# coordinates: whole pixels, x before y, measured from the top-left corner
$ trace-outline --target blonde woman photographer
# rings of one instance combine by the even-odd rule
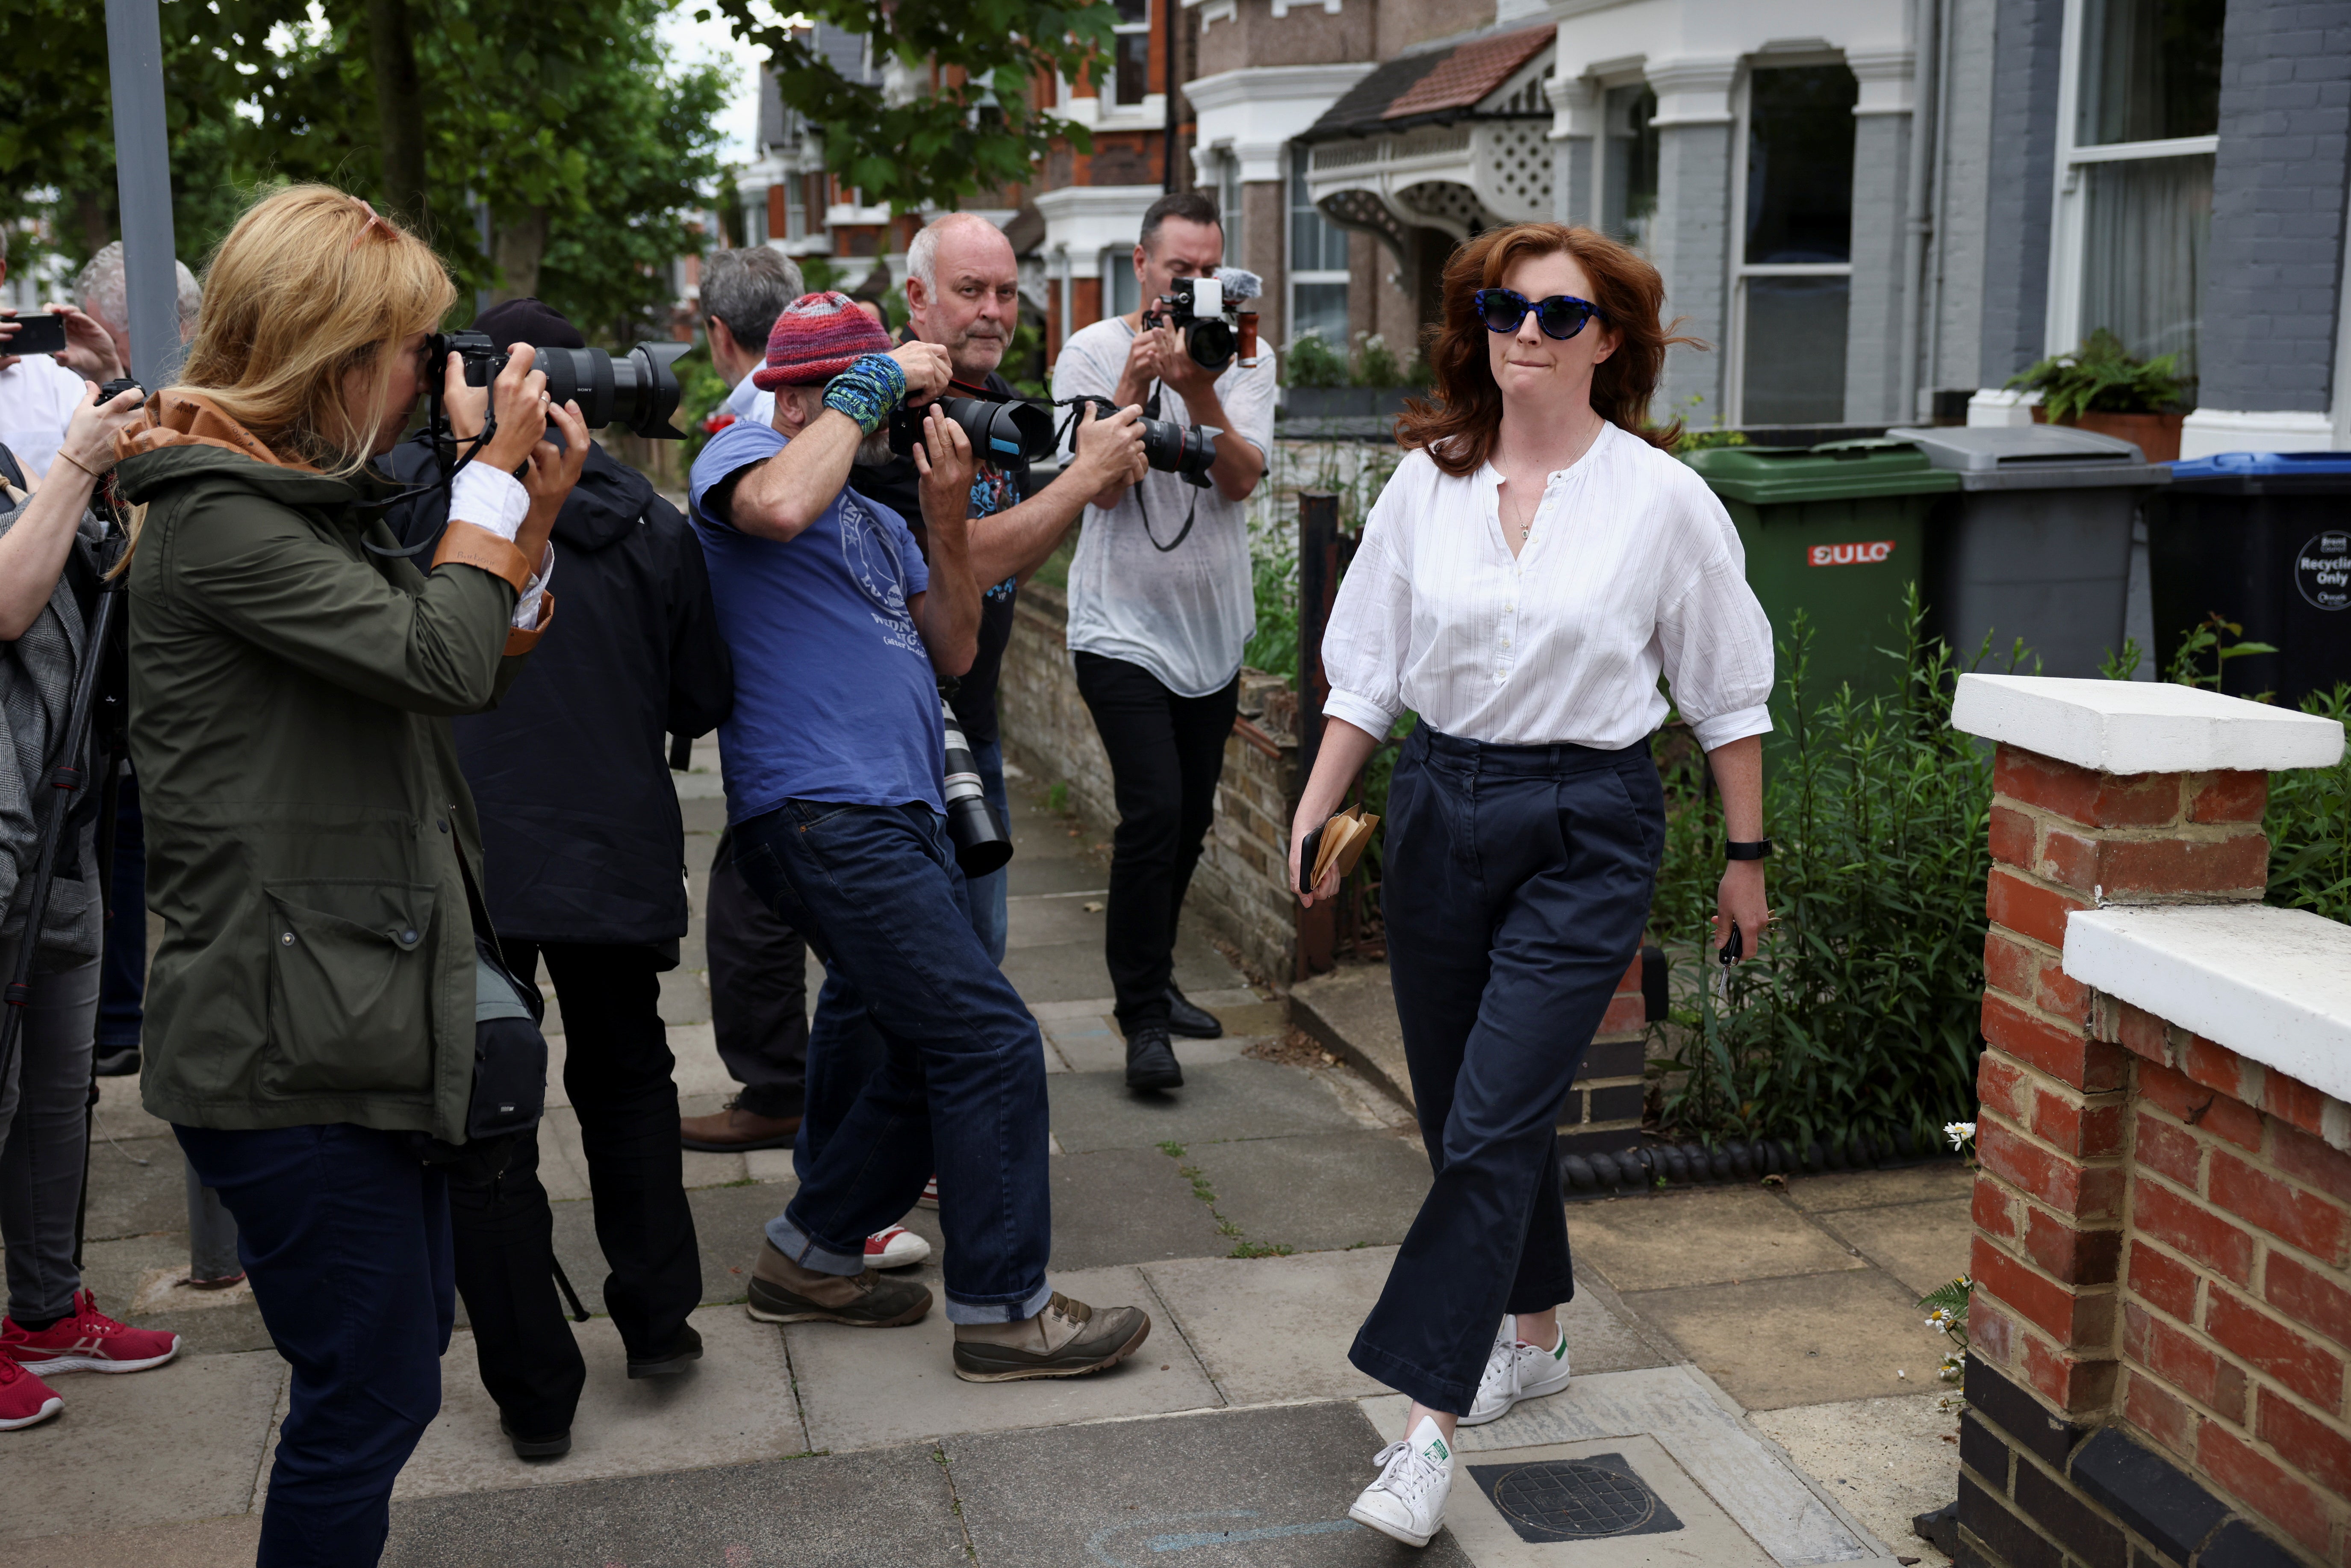
[[[422,352],[455,292],[431,248],[355,197],[323,186],[274,192],[245,213],[211,261],[194,343],[179,383],[151,399],[148,425],[119,441],[120,493],[140,510],[128,570],[131,754],[145,796],[149,904],[166,924],[151,968],[141,1094],[238,1221],[241,1255],[266,1326],[294,1372],[257,1552],[262,1565],[374,1563],[383,1548],[392,1482],[439,1406],[439,1364],[455,1316],[446,1179],[426,1145],[464,1143],[474,1076],[481,845],[447,719],[490,706],[549,621],[548,536],[589,443],[576,408],[554,410],[522,344],[490,388],[465,388],[459,361],[427,367]],[[449,526],[430,559],[408,558],[370,501],[391,492],[368,465],[399,439],[427,375],[442,375],[453,433],[470,443],[493,408],[496,427],[452,484]],[[551,417],[566,448],[541,438]]]

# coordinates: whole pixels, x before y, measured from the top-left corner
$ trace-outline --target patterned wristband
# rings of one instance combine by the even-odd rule
[[[850,415],[869,436],[879,429],[907,391],[904,371],[894,360],[885,354],[874,353],[861,357],[829,382],[823,406]]]

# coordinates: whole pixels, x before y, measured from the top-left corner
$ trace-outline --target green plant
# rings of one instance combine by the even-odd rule
[[[1701,429],[1687,422],[1687,415],[1683,431],[1673,446],[1676,456],[1697,450],[1749,444],[1748,437],[1743,432],[1714,423]],[[1692,393],[1682,405],[1694,413],[1705,404],[1703,394]]]
[[[2306,909],[2334,920],[2351,923],[2351,752],[2331,768],[2282,770],[2271,775],[2264,826],[2272,845],[2272,867],[2266,901],[2276,905]],[[2331,691],[2309,693],[2300,705],[2303,711],[2351,725],[2351,685],[2339,685]]]
[[[1243,663],[1252,668],[1282,676],[1295,684],[1299,669],[1300,631],[1297,590],[1297,534],[1295,528],[1251,534],[1251,570],[1256,612],[1256,627],[1244,647]]]
[[[2250,654],[2277,653],[2275,645],[2241,639],[2242,624],[2227,621],[2216,611],[2184,636],[2166,673],[2166,679],[2175,684],[2220,689],[2223,667],[2228,660]],[[2202,660],[2209,652],[2213,663],[2209,672],[2204,669]],[[2266,701],[2272,694],[2263,692],[2251,700]]]
[[[1404,385],[1400,365],[1395,354],[1387,346],[1384,335],[1361,331],[1356,336],[1354,361],[1349,379],[1354,386],[1384,389]]]
[[[1047,804],[1049,810],[1057,814],[1066,813],[1069,810],[1069,790],[1067,781],[1059,779],[1048,789]],[[1180,1154],[1180,1150],[1163,1145],[1171,1154]]]
[[[2115,333],[2101,327],[2073,352],[2050,356],[2009,378],[2008,388],[2040,391],[2047,420],[2064,423],[2089,412],[2157,413],[2168,411],[2177,404],[2194,380],[2176,374],[2177,355],[2166,354],[2143,361],[2129,355]]]
[[[714,433],[705,426],[724,402],[732,390],[716,371],[705,348],[699,348],[681,359],[674,367],[680,382],[681,393],[677,423],[684,436],[680,455],[682,466],[689,466]]]
[[[1948,721],[1960,664],[1943,643],[1922,636],[1923,610],[1914,589],[1897,625],[1902,681],[1896,695],[1857,699],[1847,686],[1816,701],[1804,682],[1813,632],[1800,612],[1779,652],[1785,676],[1772,704],[1777,743],[1768,754],[1765,809],[1778,852],[1769,865],[1776,923],[1757,957],[1715,980],[1710,928],[1724,832],[1718,801],[1689,761],[1670,774],[1667,841],[1651,921],[1673,964],[1698,966],[1700,979],[1682,982],[1658,1060],[1665,1121],[1698,1134],[1839,1139],[1858,1132],[1902,1134],[1923,1145],[1944,1123],[1972,1115],[1981,987],[1991,784],[1989,761]]]
[[[1293,340],[1287,352],[1280,357],[1280,380],[1284,385],[1301,388],[1334,388],[1347,384],[1348,368],[1345,357],[1322,339],[1319,333],[1310,329]]]

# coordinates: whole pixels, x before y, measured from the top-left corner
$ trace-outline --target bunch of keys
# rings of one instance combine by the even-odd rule
[[[1726,1006],[1729,1001],[1729,977],[1732,965],[1740,960],[1743,955],[1743,936],[1739,922],[1732,920],[1728,942],[1719,950],[1720,967],[1717,977],[1719,995]]]

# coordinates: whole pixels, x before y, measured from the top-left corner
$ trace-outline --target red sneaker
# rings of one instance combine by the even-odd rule
[[[866,1267],[877,1270],[890,1270],[919,1264],[929,1259],[933,1250],[927,1241],[901,1225],[893,1225],[867,1238],[864,1251]]]
[[[98,1312],[91,1291],[84,1290],[75,1294],[75,1313],[37,1334],[27,1333],[11,1320],[0,1317],[0,1351],[29,1373],[51,1375],[72,1371],[130,1373],[150,1369],[173,1359],[182,1346],[177,1333],[135,1329]]]
[[[37,1377],[26,1371],[10,1357],[0,1354],[0,1430],[11,1430],[35,1425],[59,1413],[65,1402]]]

